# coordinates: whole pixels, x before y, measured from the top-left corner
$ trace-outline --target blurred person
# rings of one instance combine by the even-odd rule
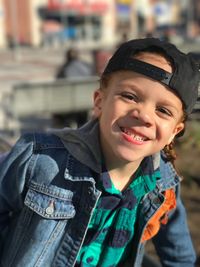
[[[125,42],[127,42],[129,38],[128,35],[128,33],[127,32],[123,32],[121,35],[121,37],[119,41],[119,43],[117,43],[116,48],[119,48],[121,45],[122,44]]]
[[[155,0],[135,0],[134,2],[134,6],[137,16],[138,31],[138,35],[141,37],[148,36],[148,37],[153,36],[155,28],[154,10],[153,9]]]
[[[182,34],[184,38],[184,41],[198,41],[200,37],[200,1],[198,0],[192,0],[190,1],[186,0],[182,0],[181,2],[180,0],[181,8],[181,28]]]
[[[154,6],[153,6],[155,21],[155,31],[156,35],[160,38],[164,40],[169,41],[170,34],[171,30],[172,22],[172,3],[168,1],[164,0],[156,0],[158,1],[154,1]]]
[[[189,231],[184,207],[180,198],[180,177],[175,170],[174,163],[176,156],[172,146],[176,138],[183,134],[186,120],[192,110],[197,98],[199,81],[199,69],[191,57],[181,52],[173,45],[154,38],[145,38],[126,42],[117,49],[106,66],[100,79],[99,89],[94,92],[94,118],[81,128],[56,130],[46,133],[25,134],[21,137],[0,167],[0,266],[5,267],[11,266],[20,267],[42,266],[77,267],[110,267],[141,267],[145,244],[149,239],[153,240],[163,267],[194,267],[195,254]]]
[[[89,64],[89,63],[84,61],[80,59],[79,52],[78,50],[74,48],[69,48],[71,49],[68,49],[65,55],[65,59],[64,63],[58,70],[56,76],[57,79],[64,78],[73,78],[77,77],[81,78],[85,77],[89,77],[93,75],[94,75],[94,69],[93,64]]]
[[[200,1],[194,0],[192,2],[192,4],[190,8],[190,16],[191,24],[190,31],[191,29],[190,35],[193,39],[194,41],[194,39],[198,41],[200,41]]]

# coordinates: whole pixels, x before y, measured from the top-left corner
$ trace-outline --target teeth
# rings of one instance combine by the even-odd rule
[[[133,138],[134,140],[139,141],[145,141],[146,139],[147,138],[137,135],[133,134],[131,131],[125,128],[122,128],[122,131]]]
[[[138,141],[144,141],[144,138],[143,138],[139,136],[134,135],[133,137],[132,135],[132,138]]]

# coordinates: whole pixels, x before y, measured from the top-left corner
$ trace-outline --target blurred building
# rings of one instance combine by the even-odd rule
[[[96,43],[112,43],[115,35],[116,26],[115,9],[115,0],[65,0],[62,1],[58,0],[0,0],[0,26],[0,47],[7,45],[11,47],[15,45],[26,45],[37,46],[43,43],[67,42],[68,40],[87,41],[93,41]]]
[[[69,42],[74,41],[81,43],[84,47],[91,46],[104,46],[117,44],[122,39],[153,34],[157,28],[162,29],[170,25],[184,29],[186,34],[195,36],[200,34],[199,26],[200,14],[199,0],[103,0],[0,0],[0,47],[20,45],[37,46],[42,45],[47,46],[64,45]]]
[[[84,42],[84,46],[91,45],[101,46],[112,45],[118,42],[123,35],[127,33],[130,34],[134,32],[135,24],[132,13],[133,0],[0,0],[0,27],[0,48],[6,45],[12,47],[16,45],[26,45],[31,46],[64,44],[70,41]]]
[[[12,47],[16,45],[38,45],[40,41],[40,19],[37,11],[39,6],[46,3],[46,0],[0,0],[0,9],[2,9],[3,16],[2,21],[3,19],[0,29],[0,35],[4,41],[0,42],[0,47],[7,45],[6,46]]]
[[[5,33],[5,11],[3,3],[3,0],[0,0],[0,47],[4,47],[6,46]]]
[[[77,41],[84,41],[84,46],[90,43],[94,43],[96,44],[101,43],[108,44],[113,41],[113,34],[115,29],[114,4],[114,0],[89,0],[85,1],[81,0],[67,0],[63,1],[55,0],[49,0],[47,5],[40,9],[40,13],[42,18],[43,28],[43,32],[44,42],[48,42],[52,41],[53,37],[58,39],[59,42],[64,42],[72,40]],[[57,29],[53,30],[49,29],[52,25],[53,22],[57,24]],[[60,23],[60,29],[58,28]],[[49,28],[48,25],[51,25]]]

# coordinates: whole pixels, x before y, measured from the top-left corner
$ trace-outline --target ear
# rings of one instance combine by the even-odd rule
[[[183,130],[185,126],[183,122],[179,122],[176,126],[173,132],[171,137],[170,137],[168,142],[167,145],[169,145],[178,133],[179,133]]]
[[[94,117],[98,118],[99,117],[100,117],[102,109],[102,104],[103,94],[102,90],[99,89],[95,91],[93,95],[93,111]]]

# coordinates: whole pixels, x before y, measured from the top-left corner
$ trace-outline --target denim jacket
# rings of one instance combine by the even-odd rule
[[[0,267],[73,267],[80,249],[83,243],[94,208],[101,194],[95,187],[94,172],[76,159],[70,154],[59,137],[53,134],[27,134],[19,140],[5,160],[1,163],[0,178]],[[136,267],[141,266],[144,244],[141,240],[145,227],[150,219],[160,207],[165,200],[163,193],[167,188],[172,188],[176,191],[177,203],[176,209],[169,214],[169,222],[161,227],[159,232],[153,239],[154,244],[164,266],[171,267],[194,267],[195,255],[186,220],[185,211],[179,196],[179,178],[171,165],[162,159],[160,165],[162,177],[158,182],[156,188],[144,197],[140,204],[140,214],[138,226],[134,239],[131,257],[125,266]]]

